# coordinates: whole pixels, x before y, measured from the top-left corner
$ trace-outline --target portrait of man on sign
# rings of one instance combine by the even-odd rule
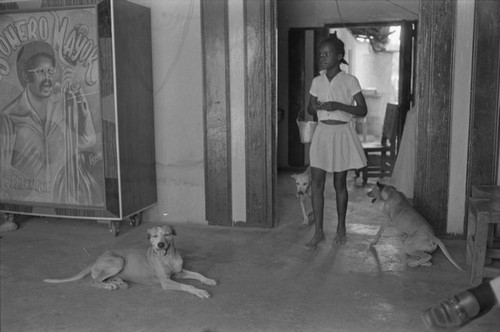
[[[97,163],[102,157],[102,139],[99,126],[100,108],[98,96],[98,84],[89,85],[84,77],[85,67],[73,60],[61,49],[68,46],[68,40],[55,39],[57,33],[35,34],[31,28],[31,40],[27,40],[26,32],[20,23],[25,19],[12,14],[10,19],[19,23],[0,26],[5,37],[0,41],[0,54],[11,69],[0,81],[1,98],[0,103],[0,186],[2,190],[0,198],[4,201],[19,202],[54,203],[65,205],[102,206],[104,202],[103,194],[104,186],[102,161]],[[55,26],[63,13],[47,12],[39,17],[37,22],[53,22]],[[78,33],[83,25],[79,23],[71,33],[58,34],[67,38]],[[63,22],[72,22],[71,15],[63,16]],[[87,95],[93,95],[92,103],[88,100]]]

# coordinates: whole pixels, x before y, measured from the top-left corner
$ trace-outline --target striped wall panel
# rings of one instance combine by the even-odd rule
[[[201,0],[201,23],[203,50],[204,86],[204,105],[205,177],[206,219],[210,225],[219,225],[228,226],[232,225],[231,174],[230,131],[229,125],[230,118],[229,79],[227,12],[227,0]]]
[[[275,0],[243,0],[230,3],[226,0],[201,0],[201,16],[204,70],[204,105],[206,217],[210,225],[233,225],[251,227],[272,227],[275,223],[275,206],[274,191],[276,179],[276,63]],[[234,18],[240,11],[241,20]],[[231,19],[228,19],[228,7],[231,12]]]

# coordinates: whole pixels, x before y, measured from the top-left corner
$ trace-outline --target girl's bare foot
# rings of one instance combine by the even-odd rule
[[[346,242],[347,241],[346,232],[345,230],[337,230],[337,234],[334,239],[334,243],[338,244],[339,245],[344,245]]]
[[[310,249],[314,250],[317,248],[318,244],[324,241],[325,239],[324,234],[320,234],[320,235],[315,234],[311,240],[306,244],[305,245],[306,249]]]

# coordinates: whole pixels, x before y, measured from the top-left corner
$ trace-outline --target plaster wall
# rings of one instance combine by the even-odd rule
[[[200,0],[128,0],[135,3],[151,8],[153,56],[153,72],[155,123],[158,204],[146,212],[145,221],[181,222],[207,224],[205,212],[204,153],[203,98],[203,74],[200,7]],[[228,4],[229,55],[231,140],[232,207],[234,221],[242,222],[246,221],[245,145],[245,126],[244,45],[243,0],[230,0]]]
[[[245,158],[246,154],[245,145],[245,82],[244,78],[245,58],[244,54],[245,46],[244,33],[243,0],[232,0],[228,2],[229,47],[230,95],[231,146],[231,155],[232,159],[231,164],[232,206],[233,222],[246,222],[246,162]]]
[[[200,0],[171,0],[167,1],[153,0],[130,0],[135,3],[151,8],[154,105],[158,204],[145,212],[145,221],[184,222],[205,223],[204,152],[203,127],[203,108],[202,63],[200,17]]]
[[[463,228],[465,215],[466,197],[466,179],[468,151],[470,107],[470,102],[473,38],[474,10],[474,1],[457,1],[456,45],[455,50],[455,72],[453,86],[454,91],[451,120],[450,159],[450,173],[447,232],[452,233],[463,233]]]

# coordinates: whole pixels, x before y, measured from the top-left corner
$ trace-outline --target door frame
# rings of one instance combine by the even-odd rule
[[[276,85],[277,80],[275,55],[277,47],[276,30],[276,0],[255,0],[243,2],[243,59],[241,64],[244,68],[244,114],[236,120],[244,122],[245,134],[244,151],[232,151],[231,138],[231,124],[230,57],[231,47],[229,37],[228,10],[228,0],[201,0],[200,17],[201,15],[203,73],[204,93],[203,98],[205,159],[205,214],[209,225],[254,227],[270,228],[277,225],[275,188],[277,181],[277,118]],[[245,188],[233,188],[232,177],[232,164],[235,152],[245,154]],[[232,190],[245,190],[246,220],[234,220]]]

